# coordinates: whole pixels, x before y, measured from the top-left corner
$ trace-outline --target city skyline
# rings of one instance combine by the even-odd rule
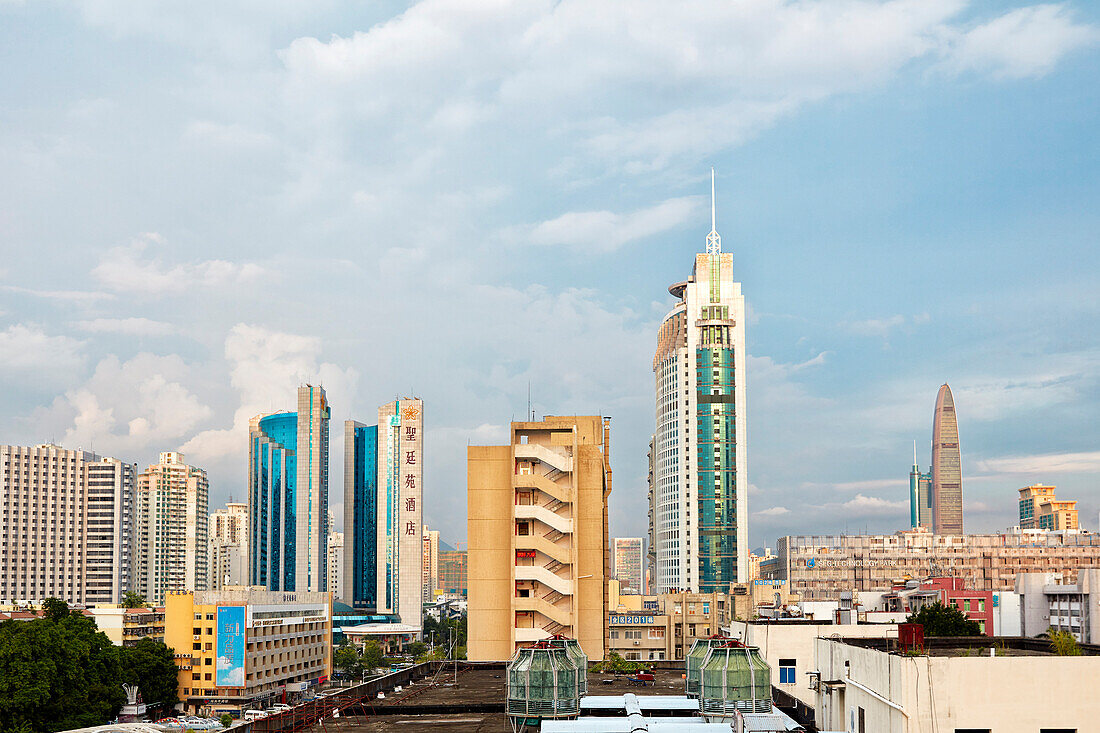
[[[304,381],[325,385],[341,420],[363,415],[397,394],[417,393],[432,405],[423,520],[452,542],[465,536],[465,445],[505,441],[508,417],[525,414],[529,384],[536,414],[611,414],[617,490],[609,508],[613,535],[643,536],[654,336],[669,305],[663,293],[706,234],[708,168],[715,165],[725,247],[737,253],[738,279],[750,284],[747,413],[750,425],[749,546],[757,547],[787,533],[902,529],[908,525],[904,467],[914,436],[926,440],[929,391],[948,380],[965,415],[966,530],[993,531],[1015,523],[1017,488],[1042,481],[1077,499],[1085,528],[1096,528],[1100,349],[1095,330],[1100,255],[1095,244],[1098,7],[1077,2],[1062,5],[928,4],[922,15],[869,6],[808,16],[794,3],[759,6],[756,17],[717,3],[671,21],[685,46],[653,44],[621,30],[657,18],[655,6],[639,3],[630,20],[611,7],[584,17],[606,31],[593,43],[568,2],[557,12],[535,5],[452,29],[454,46],[398,64],[388,44],[416,49],[449,21],[445,3],[297,14],[281,8],[243,20],[227,7],[155,21],[119,8],[3,4],[0,37],[21,83],[10,87],[0,139],[0,185],[14,204],[4,217],[0,301],[0,442],[27,446],[50,442],[144,465],[175,449],[209,474],[211,508],[244,497],[249,417],[286,407],[286,395]],[[854,46],[835,27],[872,21],[891,32]],[[155,64],[139,63],[151,43],[166,48]],[[342,447],[334,440],[329,465],[342,465]],[[370,315],[350,328],[344,313]],[[395,59],[381,71],[368,60]]]

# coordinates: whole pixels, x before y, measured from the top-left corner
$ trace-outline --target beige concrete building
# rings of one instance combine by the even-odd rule
[[[138,478],[135,506],[136,562],[136,589],[148,602],[162,605],[168,593],[195,590],[205,590],[210,579],[208,525],[209,487],[205,470],[185,464],[183,454],[176,452],[162,452],[157,464],[150,465]]]
[[[95,621],[98,629],[105,634],[115,646],[132,647],[142,638],[149,637],[163,642],[165,634],[165,611],[164,607],[150,608],[126,608],[119,604],[99,604],[85,612],[91,615]]]
[[[284,692],[292,703],[331,674],[332,618],[331,595],[327,592],[300,592],[268,591],[261,587],[228,587],[220,590],[168,594],[165,611],[165,644],[175,649],[179,676],[179,697],[185,711],[205,715],[234,713],[280,701]]]
[[[538,422],[512,422],[509,445],[468,447],[468,547],[469,627],[468,658],[472,660],[504,660],[510,658],[518,646],[558,633],[578,639],[589,660],[604,659],[607,626],[609,559],[607,499],[612,487],[609,453],[610,420],[598,416],[548,417]]]
[[[0,445],[0,504],[3,551],[0,555],[0,602],[26,605],[54,596],[74,605],[118,602],[131,587],[133,576],[134,529],[132,520],[135,466],[112,458],[100,458],[91,452],[67,450],[49,443],[30,447]]]
[[[1021,573],[1016,576],[1015,589],[1020,609],[1020,634],[1027,636],[1037,636],[1052,629],[1071,632],[1079,642],[1094,644],[1100,643],[1100,569],[1068,570],[1060,573]]]
[[[647,593],[645,563],[644,538],[639,537],[631,538],[614,538],[612,543],[614,564],[613,569],[614,578],[620,582],[620,592],[624,594],[630,593],[639,595]]]
[[[210,551],[209,560],[210,577],[207,589],[217,590],[227,585],[234,586],[247,584],[248,540],[248,504],[229,502],[226,507],[210,514],[208,527]]]
[[[620,594],[620,581],[612,579],[608,584],[609,611],[608,618],[608,649],[628,660],[644,661],[683,660],[695,640],[707,638],[718,633],[729,623],[733,599],[725,593],[673,593],[652,595]]]
[[[328,549],[327,571],[329,574],[328,589],[334,599],[343,598],[344,554],[344,534],[340,532],[330,532],[327,537]]]
[[[1100,716],[1100,698],[1094,694],[1095,680],[1100,673],[1100,658],[1088,651],[1082,656],[1058,656],[1009,639],[974,648],[935,648],[930,656],[913,657],[890,651],[886,641],[818,637],[815,641],[815,675],[808,675],[814,689],[816,726],[821,730],[872,733],[982,732],[991,733],[1093,731]]]
[[[841,591],[886,591],[908,579],[955,576],[964,578],[971,590],[1012,591],[1016,574],[1027,572],[1057,572],[1084,567],[1100,567],[1100,535],[1075,532],[1029,532],[981,535],[934,535],[922,527],[889,535],[786,536],[778,540],[777,562],[761,566],[766,577],[789,581],[790,591],[799,594],[803,601],[835,600]]]
[[[435,593],[440,588],[439,579],[439,531],[431,530],[424,524],[423,531],[422,576],[423,603],[428,603],[434,601]]]

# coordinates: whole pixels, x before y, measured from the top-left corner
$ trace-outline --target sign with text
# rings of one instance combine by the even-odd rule
[[[217,656],[215,674],[217,687],[243,687],[245,683],[245,634],[245,606],[218,606],[217,611],[217,641],[216,652]]]

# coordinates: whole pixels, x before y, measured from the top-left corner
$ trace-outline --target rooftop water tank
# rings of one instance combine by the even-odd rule
[[[587,695],[587,674],[588,660],[580,645],[578,640],[569,638],[562,635],[554,635],[548,639],[552,646],[560,647],[564,647],[570,657],[577,665],[580,678],[579,686],[581,696]]]
[[[583,676],[576,663],[564,645],[555,646],[545,640],[518,650],[509,663],[507,673],[507,713],[510,717],[530,719],[576,717],[580,711],[580,682]]]
[[[685,694],[689,697],[698,698],[700,690],[700,673],[704,662],[712,646],[719,645],[730,640],[726,637],[718,635],[705,639],[697,639],[693,644],[686,658]]]
[[[710,648],[701,670],[701,696],[700,706],[704,717],[711,721],[731,716],[738,710],[744,713],[767,713],[772,711],[770,668],[759,652],[758,647],[748,647],[734,641],[727,641],[724,645]]]

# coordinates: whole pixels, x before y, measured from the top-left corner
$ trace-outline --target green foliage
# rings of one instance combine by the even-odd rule
[[[435,646],[446,645],[453,642],[457,647],[465,647],[467,643],[467,619],[465,613],[460,619],[439,621],[430,616],[425,616],[423,620],[423,639],[434,639]]]
[[[382,648],[377,642],[372,640],[364,644],[361,654],[362,665],[368,670],[372,671],[384,665],[384,656]]]
[[[980,636],[981,632],[979,623],[968,619],[958,608],[938,602],[923,607],[917,612],[912,614],[906,619],[907,623],[922,624],[924,637]]]
[[[364,671],[364,665],[358,649],[353,645],[346,641],[342,645],[336,648],[333,655],[333,665],[344,672],[348,676],[355,679],[362,678]]]
[[[69,610],[68,606],[63,600],[53,597],[45,600],[42,605],[42,612],[44,617],[55,622],[59,622],[69,616]]]
[[[425,655],[428,649],[428,645],[422,642],[418,641],[409,644],[406,648],[406,652],[415,659],[418,659]]]
[[[233,716],[228,713],[223,713],[220,717],[219,721],[224,728],[228,728],[232,725],[234,721]]]
[[[1048,638],[1050,639],[1052,652],[1056,655],[1061,656],[1078,656],[1082,654],[1081,650],[1075,637],[1069,630],[1059,630],[1057,631],[1052,628],[1047,633]]]
[[[0,624],[0,731],[17,731],[29,728],[37,733],[100,725],[114,718],[125,699],[122,687],[121,650],[111,644],[105,635],[97,631],[93,621],[79,613],[69,613],[67,605],[58,599],[50,599],[44,605],[45,617],[31,621],[8,621]]]
[[[174,650],[168,647],[161,641],[146,637],[138,641],[135,646],[122,650],[123,661],[122,681],[128,684],[135,684],[139,686],[143,701],[149,704],[158,703],[166,708],[170,708],[178,702],[178,668],[174,660]]]
[[[598,673],[634,673],[647,669],[642,662],[625,660],[621,655],[612,650],[604,661],[598,662],[593,666],[591,671]]]
[[[134,591],[127,591],[124,595],[121,601],[121,605],[125,608],[144,608],[148,606],[146,599],[141,595]]]

